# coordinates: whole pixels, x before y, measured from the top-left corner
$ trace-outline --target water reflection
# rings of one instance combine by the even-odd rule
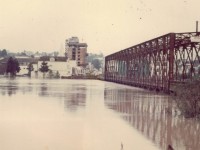
[[[75,85],[77,86],[72,86],[72,87],[68,92],[65,97],[64,104],[66,109],[69,110],[73,111],[77,110],[77,107],[81,107],[85,106],[86,100],[86,89],[85,87],[81,87],[81,85]]]
[[[63,100],[64,104],[64,109],[68,111],[77,111],[78,108],[85,106],[86,96],[86,89],[85,85],[81,84],[74,84],[73,82],[69,82],[66,84],[64,84],[55,80],[45,80],[39,85],[40,87],[40,89],[38,91],[38,95],[42,97],[48,97],[55,98]]]
[[[86,96],[86,88],[84,85],[80,84],[68,83],[68,84],[63,86],[63,83],[55,83],[49,82],[51,83],[41,83],[39,92],[39,96],[46,97],[52,97],[65,100],[64,101],[64,106],[65,110],[74,111],[76,111],[78,107],[79,108],[83,106],[85,106]]]
[[[41,83],[40,86],[40,90],[38,94],[40,95],[38,96],[55,96],[51,93],[53,92],[47,92],[48,88],[48,87],[47,83]]]
[[[22,92],[20,93],[24,94],[32,92],[33,88],[31,85],[31,83],[27,82],[25,83],[18,80],[20,79],[12,78],[4,78],[0,80],[1,84],[0,82],[0,89],[1,89],[0,91],[1,95],[7,95],[11,96],[17,94],[18,92]]]
[[[185,119],[182,117],[177,115],[177,111],[174,106],[171,100],[168,96],[163,95],[159,95],[151,92],[138,89],[122,88],[110,88],[105,91],[105,103],[109,108],[114,110],[120,113],[121,117],[125,120],[131,125],[138,130],[144,135],[157,144],[162,149],[166,149],[169,144],[173,146],[175,150],[200,150],[200,123],[193,119]]]
[[[193,120],[186,120],[175,116],[176,112],[172,105],[166,96],[150,93],[150,92],[126,86],[113,84],[107,82],[84,80],[39,80],[20,78],[14,80],[0,79],[0,110],[0,149],[5,150],[15,150],[16,148],[22,150],[39,150],[48,149],[63,150],[67,149],[72,150],[114,150],[122,147],[126,150],[139,149],[157,150],[158,148],[165,149],[167,144],[171,144],[176,149],[194,150],[199,148],[199,124]],[[149,140],[153,141],[159,146],[157,147]],[[147,136],[150,140],[143,136],[141,133]]]
[[[0,84],[1,92],[2,95],[7,95],[12,96],[10,95],[16,94],[16,93],[18,89],[18,84],[19,83],[15,82],[15,79],[11,79],[9,80],[5,80]]]
[[[81,83],[79,84],[74,84],[73,82],[69,82],[66,84],[64,84],[58,80],[37,80],[31,79],[15,78],[11,79],[7,78],[2,78],[0,84],[0,92],[2,96],[6,96],[6,95],[10,96],[18,94],[18,95],[22,94],[25,95],[29,94],[30,96],[33,95],[39,95],[37,96],[63,100],[63,105],[65,110],[73,111],[77,110],[78,107],[82,107],[85,106],[86,96],[86,89],[85,85]]]

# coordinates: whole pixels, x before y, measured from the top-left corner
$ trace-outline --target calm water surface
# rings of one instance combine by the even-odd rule
[[[166,149],[167,144],[171,144],[177,150],[196,150],[200,149],[200,129],[199,122],[191,119],[185,119],[179,116],[171,101],[168,96],[156,94],[148,91],[136,88],[107,82],[90,80],[45,80],[18,78],[10,80],[1,77],[0,82],[0,150],[123,150],[153,150]]]

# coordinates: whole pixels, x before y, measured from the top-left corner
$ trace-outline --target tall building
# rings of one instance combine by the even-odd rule
[[[65,53],[68,60],[76,60],[77,64],[77,66],[86,66],[87,64],[86,58],[87,56],[87,44],[85,43],[79,43],[79,41],[78,37],[72,37],[68,39],[65,42]]]

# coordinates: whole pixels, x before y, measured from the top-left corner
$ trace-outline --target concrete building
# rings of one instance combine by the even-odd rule
[[[87,53],[87,44],[85,43],[79,43],[79,41],[78,37],[72,37],[68,39],[65,42],[65,50],[66,56],[68,60],[75,60],[77,64],[77,66],[83,66],[83,67],[87,65],[87,59],[86,61]]]
[[[76,61],[72,60],[67,60],[67,62],[65,57],[41,57],[39,61],[38,62],[38,69],[37,71],[38,75],[37,73],[38,78],[43,78],[43,73],[38,70],[41,68],[43,60],[44,61],[46,62],[48,66],[51,71],[47,73],[46,72],[46,76],[48,79],[51,75],[55,76],[57,72],[59,74],[61,78],[63,77],[67,77],[72,75],[73,73],[73,68],[77,67],[76,66]]]

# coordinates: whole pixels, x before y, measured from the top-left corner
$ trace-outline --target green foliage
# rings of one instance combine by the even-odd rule
[[[31,76],[31,72],[34,70],[32,62],[31,64],[30,62],[27,68],[28,72],[28,76],[30,77]]]
[[[95,68],[98,69],[101,67],[102,61],[99,60],[102,59],[103,61],[103,57],[104,57],[102,53],[100,54],[95,54],[89,53],[89,55],[87,57],[87,61],[88,63],[92,63]]]
[[[87,61],[90,62],[92,62],[93,59],[99,58],[103,58],[104,57],[102,53],[98,54],[89,53],[87,57]]]
[[[57,78],[56,79],[60,78],[60,75],[58,71],[56,73],[51,70],[49,70],[48,75],[48,76],[50,79],[55,78],[53,79]]]
[[[43,73],[43,79],[45,77],[45,73],[49,71],[49,67],[45,61],[43,61],[41,65],[41,68],[38,69]]]
[[[92,62],[93,66],[97,69],[99,70],[101,68],[101,64],[99,60],[100,59],[93,59]]]
[[[196,80],[198,79],[191,81],[183,84],[177,85],[174,90],[175,90],[175,100],[177,104],[178,107],[182,113],[185,117],[200,117],[200,80]]]
[[[20,71],[20,69],[18,60],[12,57],[10,57],[7,62],[7,66],[6,71],[7,75],[9,72],[11,76],[16,76],[16,73]]]
[[[39,70],[43,73],[45,73],[49,71],[49,68],[46,62],[44,60],[41,65],[41,68]]]
[[[55,77],[56,78],[60,78],[60,74],[57,70]]]
[[[54,75],[52,70],[49,70],[49,74],[48,72],[49,76],[50,79],[53,78]]]
[[[0,57],[6,57],[8,55],[6,49],[2,49],[4,50],[0,50]]]
[[[55,57],[57,57],[59,54],[59,52],[55,52],[57,51],[53,52]]]

